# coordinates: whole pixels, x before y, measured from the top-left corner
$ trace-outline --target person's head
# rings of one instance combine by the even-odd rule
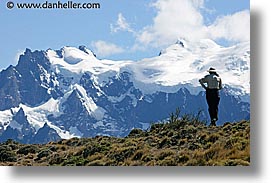
[[[210,67],[208,71],[210,74],[214,74],[218,76],[216,69],[212,67]]]
[[[211,67],[210,67],[208,71],[210,73],[216,73],[217,72],[215,68]]]

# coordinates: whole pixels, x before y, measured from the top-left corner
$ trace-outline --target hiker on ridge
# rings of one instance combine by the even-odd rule
[[[211,126],[216,126],[216,122],[218,119],[218,107],[220,99],[219,90],[222,89],[222,81],[220,77],[217,73],[215,69],[211,67],[208,71],[210,73],[201,79],[199,81],[201,85],[206,91],[206,98],[208,105],[208,109],[211,120]]]

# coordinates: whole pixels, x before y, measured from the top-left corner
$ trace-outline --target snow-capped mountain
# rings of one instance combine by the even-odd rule
[[[151,123],[167,119],[170,113],[179,107],[183,113],[197,114],[201,110],[201,118],[208,119],[207,106],[204,91],[200,86],[198,80],[207,74],[206,70],[210,67],[216,67],[223,80],[224,88],[221,93],[220,111],[218,125],[228,121],[233,121],[250,118],[250,42],[243,43],[230,47],[221,47],[211,40],[202,40],[198,42],[190,42],[183,40],[179,40],[174,44],[161,51],[159,56],[138,61],[123,61],[101,60],[97,59],[94,53],[84,46],[78,48],[70,47],[64,47],[60,50],[32,51],[28,48],[20,57],[17,66],[11,66],[0,72],[0,141],[12,138],[25,143],[44,143],[62,138],[83,137],[89,137],[99,135],[126,136],[132,128],[138,128],[147,129]]]

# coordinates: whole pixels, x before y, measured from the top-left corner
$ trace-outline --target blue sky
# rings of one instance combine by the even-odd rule
[[[111,0],[83,1],[73,1],[85,3],[92,2],[97,2],[101,5],[100,9],[81,10],[41,9],[17,9],[16,7],[9,9],[6,7],[7,1],[0,1],[0,69],[3,69],[10,65],[15,65],[18,57],[27,47],[33,50],[59,49],[64,46],[75,46],[84,45],[93,50],[99,59],[128,60],[137,60],[158,55],[160,50],[175,42],[178,38],[183,37],[190,40],[196,39],[207,38],[213,39],[220,44],[227,45],[233,44],[244,41],[249,41],[249,0],[127,0],[123,0],[109,1]],[[20,0],[13,3],[34,2],[46,2],[44,1],[34,1]],[[49,0],[48,2],[56,2],[58,1]]]

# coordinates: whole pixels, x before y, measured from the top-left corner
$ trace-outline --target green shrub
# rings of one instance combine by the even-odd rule
[[[53,155],[49,157],[49,164],[52,165],[60,165],[64,160],[64,159],[60,154],[56,153],[54,154]]]
[[[209,137],[207,133],[203,133],[199,134],[197,138],[197,142],[204,145],[207,143],[207,139],[209,139]]]
[[[200,158],[198,159],[191,159],[187,162],[186,166],[205,166],[207,163],[204,159]]]
[[[144,131],[140,129],[135,129],[131,130],[131,131],[128,136],[129,137],[140,137],[144,135]]]
[[[174,112],[170,113],[169,123],[172,123],[170,124],[175,123],[178,121],[180,113],[181,113],[180,108],[176,108],[175,114]]]
[[[49,150],[53,152],[57,152],[58,148],[57,146],[51,146],[50,145]]]
[[[212,160],[213,158],[217,156],[219,152],[218,153],[217,149],[213,148],[211,148],[207,150],[204,155],[206,161]]]
[[[136,161],[134,160],[140,160],[144,154],[144,151],[142,150],[137,150],[133,156],[132,159],[132,160]]]
[[[171,143],[169,138],[167,137],[165,137],[159,142],[158,147],[158,148],[169,147]]]
[[[141,157],[141,161],[145,162],[149,162],[153,160],[154,158],[155,157],[151,154],[145,154]]]
[[[190,157],[188,155],[182,154],[184,155],[180,155],[178,158],[178,162],[181,163],[185,163],[189,161]]]
[[[170,142],[172,146],[174,146],[178,145],[179,141],[180,140],[176,137],[174,136],[170,138]]]
[[[52,152],[48,149],[47,149],[40,151],[37,155],[37,160],[38,160],[44,157],[48,157]]]
[[[209,136],[206,141],[208,142],[215,143],[220,137],[220,135],[219,135],[215,133],[210,135]]]
[[[15,153],[11,150],[11,148],[5,145],[1,146],[0,147],[0,162],[15,162],[17,161],[17,157]]]
[[[112,151],[108,154],[108,158],[110,158],[116,161],[117,162],[122,162],[126,159],[131,157],[135,152],[137,148],[133,146],[129,146],[131,147],[127,147],[117,148]]]
[[[158,161],[158,165],[163,166],[176,166],[177,164],[177,163],[174,157],[168,156],[170,157],[167,157],[163,160],[159,162]]]
[[[33,145],[27,145],[25,146],[24,146],[17,151],[17,154],[22,154],[26,155],[30,153],[33,154],[37,153],[39,150],[39,148],[37,146]]]
[[[89,161],[86,159],[80,156],[70,156],[61,163],[62,166],[82,166],[86,165]]]
[[[79,138],[75,137],[70,139],[69,139],[65,141],[65,144],[69,146],[75,146],[73,147],[78,146],[79,146]]]
[[[185,139],[182,139],[179,141],[179,145],[182,146],[188,143],[188,140],[184,138]]]
[[[174,134],[174,132],[172,130],[168,132],[167,135],[168,137],[172,137]]]
[[[156,123],[152,125],[151,124],[150,132],[154,131],[157,132],[161,130],[161,128],[165,125],[161,123]]]
[[[94,144],[92,145],[91,145],[87,147],[86,146],[83,150],[79,150],[82,151],[78,153],[81,154],[82,154],[84,158],[86,158],[90,156],[96,154],[94,153],[99,153],[107,151],[111,148],[108,146],[98,144]]]
[[[173,156],[175,153],[175,152],[169,149],[164,149],[166,150],[162,150],[158,155],[157,158],[158,160],[162,160],[167,157],[169,156]]]
[[[230,138],[226,140],[224,147],[226,149],[232,149],[236,143],[240,140],[238,137],[230,137]]]
[[[186,127],[186,132],[185,132],[188,136],[188,134],[192,135],[190,134],[195,134],[197,132],[197,128],[195,126],[191,125],[190,125]]]
[[[197,149],[201,148],[201,144],[194,142],[189,142],[188,147],[188,149],[193,151]]]

